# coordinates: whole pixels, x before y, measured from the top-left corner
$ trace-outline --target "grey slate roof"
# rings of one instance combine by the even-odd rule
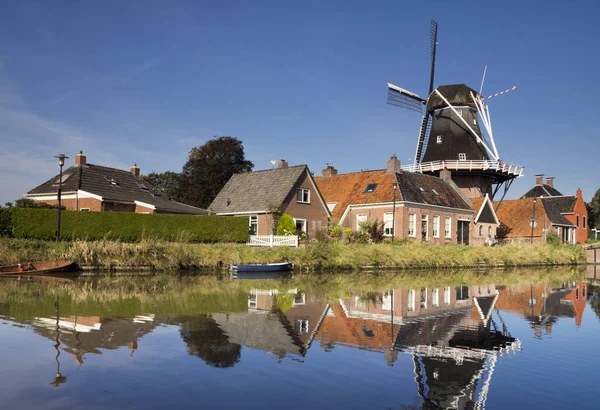
[[[562,194],[556,189],[546,184],[537,185],[532,188],[526,193],[520,199],[527,198],[547,197],[550,196],[561,196]]]
[[[217,213],[262,212],[266,212],[281,205],[293,187],[299,179],[308,169],[306,165],[299,165],[286,168],[280,168],[244,173],[234,174],[216,197],[209,207],[210,211]]]
[[[151,185],[129,171],[90,164],[79,166],[72,166],[63,172],[62,193],[71,192],[82,190],[102,197],[104,201],[113,201],[131,203],[138,201],[154,205],[157,212],[191,214],[208,214],[206,210],[183,204],[173,201],[162,195]],[[56,194],[58,190],[58,175],[26,193],[28,196],[34,194]]]
[[[460,193],[459,193],[450,185],[443,180],[437,177],[415,173],[401,171],[396,173],[398,185],[402,200],[412,202],[468,210],[472,210],[471,204],[467,203]]]
[[[555,197],[546,197],[542,198],[542,202],[547,215],[553,225],[562,225],[571,227],[575,227],[575,225],[566,219],[562,214],[567,213],[572,213],[577,199],[575,196],[559,196]]]

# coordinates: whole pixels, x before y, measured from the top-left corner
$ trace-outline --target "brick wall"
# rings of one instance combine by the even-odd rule
[[[322,204],[318,193],[315,189],[308,175],[305,173],[299,180],[284,202],[283,212],[295,218],[305,219],[307,223],[307,233],[309,238],[314,238],[317,232],[327,228],[328,215],[324,205]],[[299,203],[296,199],[296,191],[299,187],[310,190],[310,203]]]
[[[588,220],[588,215],[586,206],[582,196],[582,192],[579,188],[576,195],[577,199],[576,203],[574,207],[574,214],[570,215],[564,215],[566,219],[578,227],[576,230],[576,235],[577,243],[583,244],[587,238],[588,232],[587,228]],[[583,219],[584,215],[586,220],[586,226],[584,227],[583,223]],[[579,219],[579,224],[577,224],[577,219]]]
[[[68,210],[80,210],[83,208],[87,208],[91,211],[98,212],[102,211],[102,201],[94,198],[82,198],[78,199],[72,198],[74,199],[61,199],[61,205],[65,207]],[[57,200],[46,200],[38,202],[43,202],[52,205],[56,206],[58,202]]]

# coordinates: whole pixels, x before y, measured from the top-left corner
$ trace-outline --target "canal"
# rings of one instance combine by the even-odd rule
[[[312,276],[249,279],[226,277],[79,278],[71,283],[0,281],[0,345],[3,349],[0,382],[1,408],[20,409],[158,409],[171,408],[252,409],[282,408],[289,409],[502,409],[597,408],[597,391],[593,377],[598,373],[600,329],[600,299],[597,279],[588,272],[566,270],[514,272],[507,274],[424,272],[420,273]]]

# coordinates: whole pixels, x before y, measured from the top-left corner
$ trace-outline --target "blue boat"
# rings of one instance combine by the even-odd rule
[[[281,263],[257,264],[235,264],[230,265],[230,270],[238,272],[283,272],[290,271],[292,267],[292,263],[288,262],[283,262]]]

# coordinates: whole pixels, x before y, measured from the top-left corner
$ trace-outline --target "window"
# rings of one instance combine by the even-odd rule
[[[310,203],[310,191],[307,189],[302,188],[298,188],[297,191],[296,198],[298,203]]]
[[[451,238],[451,217],[446,217],[445,220],[445,238]]]
[[[428,239],[428,215],[422,215],[421,226],[421,238],[424,242],[425,241]]]
[[[582,297],[585,298],[586,298],[586,286],[583,286],[582,289]]]
[[[444,303],[445,305],[449,305],[450,304],[451,296],[450,298],[451,293],[451,289],[450,287],[446,287],[444,290]]]
[[[583,216],[583,228],[587,228],[587,223],[586,216]]]
[[[304,293],[303,292],[299,292],[295,294],[294,299],[293,306],[301,305],[305,305],[306,299],[306,297]]]
[[[477,120],[475,119],[473,119],[473,125],[477,125]]]
[[[72,175],[68,173],[64,173],[66,174],[62,174],[62,180],[60,177],[55,180],[54,184],[58,185],[59,183],[59,182],[64,184],[67,179]]]
[[[439,307],[439,288],[435,288],[437,289],[432,290],[432,307]]]
[[[392,309],[392,297],[391,293],[385,291],[382,297],[382,310],[391,311]]]
[[[414,290],[410,290],[408,293],[407,311],[410,312],[414,312],[415,308],[415,292]]]
[[[432,191],[435,195],[439,195],[438,192],[434,189],[432,189]]]
[[[408,235],[411,237],[415,237],[416,235],[416,214],[409,214],[408,217]]]
[[[356,230],[359,231],[363,223],[367,222],[367,214],[358,214],[356,218]]]
[[[368,184],[364,192],[365,193],[370,193],[374,192],[374,191],[378,184]]]
[[[479,227],[479,236],[482,237],[483,235],[483,227],[481,224]]]
[[[295,322],[295,330],[296,334],[300,335],[301,334],[308,333],[309,327],[309,323],[308,319],[297,319]]]
[[[393,214],[394,213],[390,212],[388,213],[384,213],[383,219],[384,225],[384,236],[392,236],[393,232]]]
[[[459,160],[461,161],[465,161],[466,159],[466,154],[464,153],[459,153]]]
[[[463,114],[462,110],[458,109],[457,112],[458,116],[462,117],[463,115]]]
[[[435,238],[439,238],[440,226],[440,216],[433,216],[433,237]]]
[[[441,144],[442,142],[442,135],[438,135],[436,139],[437,144]]]
[[[294,218],[295,225],[296,229],[297,232],[301,232],[306,233],[307,231],[307,220],[305,219]]]
[[[579,215],[576,215],[576,226],[579,227],[580,225],[580,220]]]
[[[488,226],[488,238],[492,238],[492,227],[490,226]]]
[[[422,288],[420,292],[420,308],[425,309],[427,308],[427,290],[426,288]]]
[[[255,309],[257,308],[257,298],[256,294],[252,293],[249,293],[248,296],[248,308]]]
[[[455,288],[456,294],[456,300],[465,300],[469,299],[469,288],[466,286],[460,286]]]
[[[258,217],[255,215],[249,217],[249,234],[252,235],[257,235],[258,227]]]

